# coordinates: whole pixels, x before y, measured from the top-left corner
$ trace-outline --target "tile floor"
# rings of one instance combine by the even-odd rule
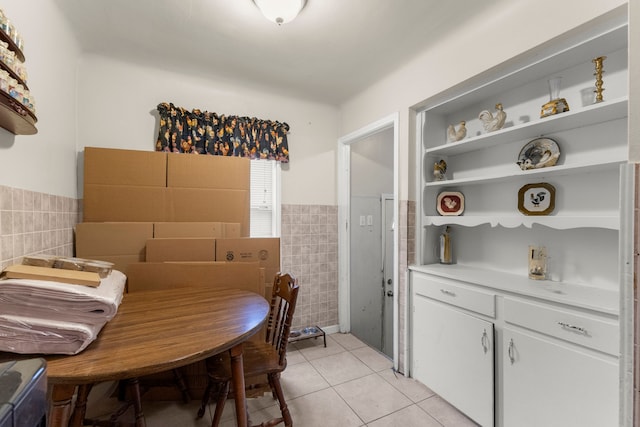
[[[369,347],[351,334],[327,334],[327,348],[323,346],[322,339],[312,339],[290,344],[288,352],[288,366],[281,379],[286,399],[296,427],[323,427],[327,426],[348,427],[414,427],[471,427],[476,425],[423,385],[392,370],[392,362],[379,352]],[[214,407],[210,407],[203,419],[194,420],[200,402],[195,401],[189,404],[174,402],[144,402],[143,408],[148,427],[202,427],[210,425]],[[251,421],[255,424],[274,417],[279,413],[278,406],[269,394],[261,398],[248,400]],[[234,404],[230,401],[226,403],[221,427],[235,426]],[[109,405],[118,402],[105,402],[104,398],[98,406],[89,401],[88,414],[94,416],[109,409]]]

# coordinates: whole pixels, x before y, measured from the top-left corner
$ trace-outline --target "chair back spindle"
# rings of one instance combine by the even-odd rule
[[[282,365],[286,362],[286,352],[290,330],[297,300],[299,286],[296,279],[289,274],[279,274],[275,276],[272,293],[270,314],[267,325],[266,342],[273,346],[276,350],[279,356],[279,364]]]

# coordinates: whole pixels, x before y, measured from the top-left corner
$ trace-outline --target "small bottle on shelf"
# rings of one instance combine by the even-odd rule
[[[450,233],[450,227],[446,225],[445,231],[440,235],[439,244],[439,248],[440,252],[439,255],[439,259],[441,264],[453,264],[451,241],[449,231]]]

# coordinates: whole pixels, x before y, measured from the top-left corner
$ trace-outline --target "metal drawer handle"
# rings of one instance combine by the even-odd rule
[[[445,289],[440,289],[441,293],[442,293],[446,295],[453,296],[455,297],[457,295],[453,292]]]
[[[483,332],[481,339],[481,344],[483,348],[485,354],[488,352],[490,343],[488,335],[486,329]]]
[[[508,350],[508,355],[511,364],[514,364],[515,360],[515,351],[513,339],[511,339],[509,343]]]
[[[559,325],[563,328],[576,332],[586,335],[587,335],[587,330],[584,328],[569,324],[569,323],[562,322],[558,322],[558,326]]]

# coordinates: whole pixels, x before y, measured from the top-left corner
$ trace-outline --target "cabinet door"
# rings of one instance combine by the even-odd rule
[[[414,295],[413,346],[413,376],[476,422],[485,427],[493,426],[494,390],[494,347],[493,323],[466,314],[454,308],[419,295]]]
[[[572,345],[553,342],[549,340],[518,332],[506,327],[503,334],[504,418],[504,426],[533,427],[598,427],[618,425],[618,364],[613,358],[597,357]]]

